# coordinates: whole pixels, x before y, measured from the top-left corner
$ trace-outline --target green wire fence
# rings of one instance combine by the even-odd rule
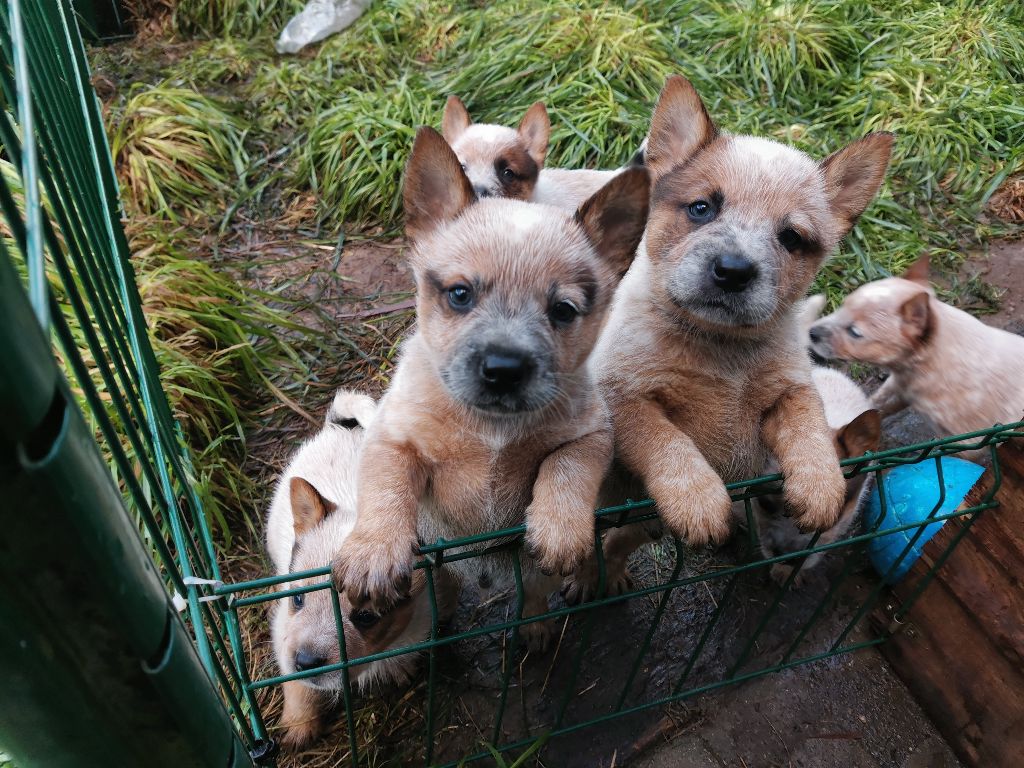
[[[1024,422],[846,460],[847,475],[870,473],[883,488],[887,468],[932,461],[941,488],[944,456],[985,449],[992,461],[990,490],[975,504],[941,514],[944,493],[925,522],[854,533],[841,540],[766,559],[757,557],[756,529],[727,555],[703,564],[677,540],[660,543],[661,567],[625,594],[608,596],[601,534],[610,528],[643,524],[657,515],[651,501],[637,501],[595,513],[595,548],[599,577],[596,600],[523,619],[523,580],[517,564],[511,600],[460,629],[441,631],[434,593],[439,570],[456,561],[521,547],[522,526],[423,546],[421,562],[433,615],[428,639],[355,660],[347,658],[340,605],[327,568],[225,584],[194,479],[190,454],[164,394],[137,292],[111,160],[76,21],[68,0],[4,0],[0,22],[2,116],[0,282],[0,483],[6,499],[0,555],[0,668],[9,687],[0,706],[0,741],[24,766],[93,764],[88,759],[119,765],[270,765],[274,759],[273,726],[262,715],[268,688],[330,672],[340,672],[350,764],[388,764],[461,765],[554,743],[556,737],[602,725],[774,672],[883,643],[899,624],[980,514],[998,506],[1000,442],[1024,436]],[[320,668],[255,679],[242,630],[249,611],[263,612],[275,601],[315,590],[332,591],[341,661]],[[422,654],[422,741],[383,748],[356,719],[359,703],[347,673],[353,666],[404,654]],[[858,576],[866,543],[880,536],[907,531],[908,541],[887,575],[893,575],[931,523],[954,519],[959,529],[903,602],[889,608],[890,625],[868,640],[850,637],[885,596],[884,578],[849,596],[847,588]],[[446,657],[489,647],[494,684],[481,697],[479,734],[455,733],[450,691],[469,683],[445,669]],[[521,658],[520,629],[528,623],[561,619],[557,664]],[[828,589],[802,602],[792,590],[807,555],[830,551]],[[750,520],[752,499],[778,490],[779,475],[729,485]],[[609,647],[604,625],[622,622],[622,605],[643,617],[627,647]],[[677,600],[703,608],[683,638],[675,635]],[[781,585],[765,589],[762,575],[777,562],[794,566]],[[785,641],[766,652],[758,645],[768,632]],[[607,692],[595,707],[584,696],[597,685]],[[532,662],[548,670],[543,680],[522,672]],[[645,674],[654,663],[663,673],[655,681]],[[537,722],[523,715],[529,695]]]

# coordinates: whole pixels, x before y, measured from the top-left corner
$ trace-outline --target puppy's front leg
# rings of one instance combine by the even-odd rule
[[[803,529],[826,530],[835,524],[845,498],[846,486],[819,394],[811,384],[797,384],[791,386],[766,413],[762,426],[762,436],[768,448],[778,460],[784,479],[783,491],[786,503],[797,515],[796,523]]]
[[[322,718],[325,702],[322,695],[315,689],[293,680],[283,683],[284,705],[281,718],[281,725],[286,729],[280,743],[286,750],[298,750],[307,746],[323,732]]]
[[[409,594],[413,560],[417,545],[416,531],[418,503],[425,490],[428,474],[426,464],[413,446],[379,438],[366,443],[360,462],[357,495],[358,515],[356,525],[332,563],[332,576],[336,590],[344,590],[352,606],[360,606],[369,601],[377,611],[386,610]]]
[[[886,417],[901,411],[909,405],[902,385],[894,374],[891,374],[871,396],[871,406],[879,410],[881,417]]]
[[[652,401],[638,399],[613,410],[616,445],[621,459],[628,469],[641,478],[656,503],[661,518],[675,536],[686,539],[691,546],[700,546],[712,541],[720,543],[729,536],[731,528],[731,500],[723,482],[692,440],[669,420],[661,407]]]
[[[611,464],[613,444],[610,428],[601,428],[563,445],[547,456],[541,464],[533,489],[533,499],[526,511],[526,545],[541,571],[569,575],[592,550],[594,543],[594,512],[601,483]]]

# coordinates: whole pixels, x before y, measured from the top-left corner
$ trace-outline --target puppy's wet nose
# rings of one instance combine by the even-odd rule
[[[478,199],[486,198],[492,196],[491,190],[487,187],[481,186],[474,186],[474,191]]]
[[[717,256],[712,263],[712,276],[716,285],[724,291],[729,292],[741,292],[754,280],[758,273],[756,265],[748,259],[740,255],[728,254]]]
[[[824,329],[818,326],[812,326],[809,331],[810,339],[812,343],[816,343],[822,341],[827,335]]]
[[[301,648],[296,652],[295,659],[295,666],[297,671],[302,671],[319,667],[324,666],[327,662],[326,658],[318,653],[305,648]]]
[[[532,372],[533,366],[532,362],[528,356],[520,352],[508,350],[494,350],[486,353],[483,357],[480,367],[480,376],[486,388],[490,391],[497,394],[505,394],[513,392],[527,380]]]

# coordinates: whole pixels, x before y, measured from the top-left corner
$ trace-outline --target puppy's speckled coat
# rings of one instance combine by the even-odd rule
[[[360,466],[359,521],[334,562],[334,580],[353,600],[385,605],[403,596],[418,539],[452,538],[527,523],[527,544],[541,570],[562,572],[572,569],[593,545],[593,511],[600,483],[611,460],[612,442],[608,413],[585,364],[602,326],[615,286],[633,258],[646,218],[649,182],[645,170],[626,171],[586,202],[574,217],[553,208],[506,199],[486,199],[474,204],[473,190],[454,153],[437,132],[423,127],[417,135],[405,181],[406,227],[416,242],[411,261],[417,281],[417,332],[403,345],[400,362],[369,434]],[[546,595],[556,584],[543,578],[530,561],[523,565],[531,588],[525,613],[530,616],[546,608]]]
[[[770,452],[777,456],[785,479],[786,501],[803,529],[827,529],[835,523],[846,488],[819,397],[811,381],[809,357],[798,337],[794,304],[805,294],[818,269],[871,200],[882,181],[892,142],[890,134],[873,134],[818,162],[792,148],[767,139],[719,134],[691,84],[682,77],[669,78],[653,114],[645,158],[653,179],[650,218],[636,260],[618,290],[612,312],[592,361],[612,414],[618,463],[632,481],[626,489],[639,499],[638,480],[656,501],[661,519],[671,531],[697,545],[726,538],[730,531],[730,497],[722,483],[759,475]]]
[[[836,311],[811,326],[809,341],[813,350],[822,357],[867,363],[885,367],[892,373],[872,397],[872,404],[886,417],[909,406],[930,418],[947,435],[960,434],[1024,419],[1024,338],[989,326],[965,312],[938,300],[929,284],[927,259],[922,259],[903,277],[873,281],[853,291]]]

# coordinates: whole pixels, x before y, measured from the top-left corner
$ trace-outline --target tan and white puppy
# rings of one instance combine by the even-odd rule
[[[550,205],[572,212],[624,169],[606,170],[580,169],[553,169],[543,167],[550,135],[550,121],[544,104],[538,101],[529,109],[517,129],[490,124],[473,123],[464,103],[454,95],[448,98],[442,120],[443,134],[457,155],[478,197],[507,197]],[[642,147],[628,167],[636,167],[644,164]]]
[[[819,268],[879,189],[889,157],[892,135],[875,133],[818,162],[794,148],[761,138],[720,134],[691,84],[683,77],[670,77],[653,114],[645,156],[653,182],[649,223],[635,262],[617,292],[612,312],[592,361],[613,416],[617,463],[628,480],[625,490],[634,499],[646,488],[668,530],[695,545],[724,540],[731,531],[731,499],[723,483],[760,475],[770,454],[777,456],[785,481],[785,501],[803,530],[824,530],[836,523],[846,487],[820,400],[811,380],[810,361],[798,334],[799,314],[794,305],[803,297]],[[608,533],[612,549],[631,550],[614,542],[615,537],[636,535],[629,527]]]
[[[547,596],[558,584],[541,572],[569,572],[593,547],[594,509],[600,484],[612,458],[612,437],[608,414],[586,363],[603,325],[615,286],[630,264],[643,231],[648,201],[648,175],[642,168],[621,174],[571,215],[552,208],[508,199],[474,200],[472,186],[448,144],[432,128],[419,129],[407,170],[404,193],[407,232],[415,243],[411,260],[417,284],[417,331],[403,346],[397,369],[368,436],[360,467],[358,523],[334,562],[334,582],[359,604],[388,605],[405,594],[418,540],[450,539],[526,523],[526,543],[534,558],[523,564],[528,590],[525,615],[535,615],[547,608]],[[546,627],[527,625],[528,642],[544,645]],[[511,576],[510,563],[489,560],[497,577]],[[484,566],[476,559],[454,567]]]
[[[373,419],[376,407],[372,398],[344,390],[337,391],[322,430],[300,447],[278,483],[266,523],[266,546],[276,575],[322,568],[330,562],[352,530],[356,520],[356,473],[365,431]],[[281,674],[320,667],[341,661],[332,596],[329,590],[317,590],[274,601],[271,629],[274,651]],[[352,659],[418,642],[430,636],[431,618],[422,572],[416,572],[410,598],[383,615],[364,608],[355,609],[344,595],[339,595],[347,654]],[[342,673],[337,671],[283,684],[284,700],[282,745],[295,749],[310,743],[322,730],[322,717],[338,699],[342,685]],[[350,668],[350,679],[360,691],[376,684],[404,682],[417,662],[413,653]],[[447,579],[438,585],[442,615],[454,610],[455,593]],[[285,582],[278,589],[291,589],[323,581],[322,577]]]
[[[882,366],[891,374],[872,397],[872,404],[886,417],[908,406],[928,417],[948,436],[987,428],[999,423],[1012,423],[1024,419],[1024,337],[986,325],[967,313],[938,300],[928,281],[928,261],[922,258],[901,278],[887,278],[869,283],[853,291],[836,311],[811,326],[809,339],[812,351],[825,358],[861,362]]]

